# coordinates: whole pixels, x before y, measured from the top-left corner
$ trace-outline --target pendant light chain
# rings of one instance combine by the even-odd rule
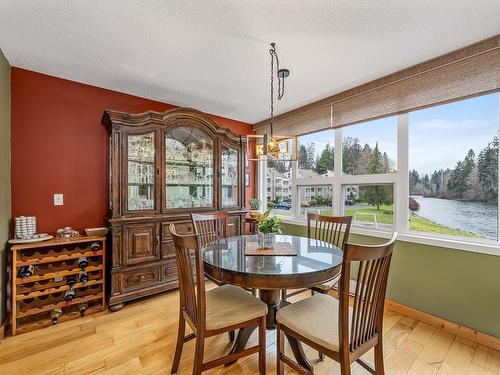
[[[288,69],[280,68],[280,65],[275,43],[270,43],[270,47],[269,51],[271,60],[270,95],[270,120],[269,118],[270,133],[250,135],[247,135],[247,139],[256,139],[255,148],[255,158],[250,160],[256,161],[267,160],[292,161],[298,160],[297,136],[289,134],[285,136],[281,135],[274,135],[274,102],[275,73],[278,80],[277,89],[277,99],[281,100],[285,93],[285,78],[289,76],[290,72]],[[249,141],[246,145],[250,145]]]
[[[273,135],[274,115],[274,75],[275,71],[274,67],[274,63],[276,60],[276,72],[278,79],[278,100],[281,100],[284,95],[284,78],[277,75],[280,69],[279,64],[279,60],[275,46],[275,43],[271,43],[271,49],[269,50],[271,57],[271,78],[270,83],[271,83],[270,87],[271,91],[270,95],[271,95],[270,120],[270,124],[271,136]]]

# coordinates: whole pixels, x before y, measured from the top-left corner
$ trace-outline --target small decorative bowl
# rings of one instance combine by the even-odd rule
[[[94,236],[103,237],[107,235],[109,228],[105,227],[100,227],[98,228],[85,228],[85,232],[87,236]]]

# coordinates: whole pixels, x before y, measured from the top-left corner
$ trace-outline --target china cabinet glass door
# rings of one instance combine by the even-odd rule
[[[214,207],[214,162],[213,158],[214,148],[214,142],[207,134],[197,128],[189,127],[176,127],[166,133],[165,142],[165,209],[197,208]]]
[[[128,173],[128,194],[127,203],[128,211],[143,210],[151,210],[155,208],[155,131],[150,133],[137,135],[128,135],[127,138],[128,147],[127,151]]]
[[[238,150],[222,145],[221,148],[221,206],[226,207],[232,207],[240,205],[238,195],[239,189],[238,154]]]

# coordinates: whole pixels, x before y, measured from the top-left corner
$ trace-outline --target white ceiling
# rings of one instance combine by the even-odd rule
[[[291,70],[285,98],[278,104],[278,113],[284,112],[491,36],[500,33],[500,0],[326,0],[322,1],[286,0],[220,0],[216,1],[172,0],[40,0],[36,1],[0,0],[0,45],[11,65],[77,81],[178,105],[194,107],[204,111],[248,122],[255,122],[267,118],[269,113],[269,63],[268,42],[277,42],[281,65]]]

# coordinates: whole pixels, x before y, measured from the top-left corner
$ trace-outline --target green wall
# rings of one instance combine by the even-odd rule
[[[7,261],[6,250],[6,243],[9,237],[9,223],[11,211],[11,204],[10,197],[11,193],[10,180],[10,84],[10,65],[0,49],[0,324],[2,324],[5,318],[5,307],[7,282],[6,281],[6,265]]]
[[[494,336],[500,337],[500,256],[491,255],[398,241],[394,253],[388,283],[387,298],[394,301]],[[382,243],[383,239],[352,234],[348,242],[371,244]],[[306,235],[306,226],[286,224],[283,233],[301,235]]]

